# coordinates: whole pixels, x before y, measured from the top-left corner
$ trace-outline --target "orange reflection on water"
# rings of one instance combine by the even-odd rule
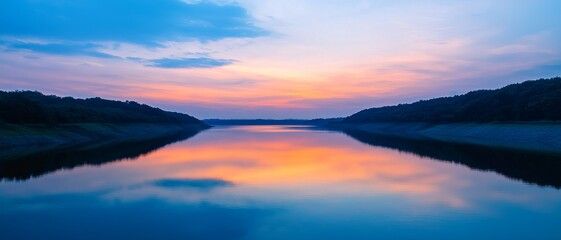
[[[301,132],[296,129],[277,126],[245,126],[228,129],[214,129],[184,143],[174,145],[148,155],[144,160],[130,165],[147,171],[146,175],[154,175],[149,172],[165,173],[168,178],[210,178],[230,181],[239,186],[247,186],[274,189],[307,189],[319,194],[368,192],[377,193],[395,193],[417,195],[434,195],[443,199],[448,198],[443,196],[449,186],[462,184],[446,172],[446,164],[420,159],[416,156],[392,150],[363,145],[343,135],[324,132]],[[455,205],[462,205],[458,197],[449,197],[450,201]]]

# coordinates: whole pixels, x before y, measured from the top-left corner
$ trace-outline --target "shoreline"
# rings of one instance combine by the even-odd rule
[[[99,139],[87,142],[57,145],[45,145],[17,147],[3,150],[0,151],[0,181],[12,181],[25,180],[60,170],[65,169],[72,169],[76,167],[88,165],[101,165],[118,161],[133,160],[167,145],[186,140],[193,137],[205,129],[182,126],[182,129],[174,130],[170,128],[165,131],[159,131],[152,134],[137,134],[108,139]],[[170,126],[151,126],[152,130]],[[125,127],[121,126],[119,127],[131,130],[132,126]]]
[[[449,123],[445,124],[425,123],[368,123],[364,124],[344,123],[334,123],[324,126],[330,130],[346,131],[353,130],[382,135],[395,136],[416,139],[431,139],[441,141],[495,147],[533,151],[561,153],[561,123],[537,122],[531,122],[527,123]]]
[[[47,149],[77,145],[86,144],[91,145],[115,142],[131,141],[155,138],[171,134],[175,134],[183,132],[189,133],[201,131],[210,128],[210,126],[201,124],[161,124],[139,123],[122,124],[102,123],[81,123],[77,124],[64,124],[51,126],[47,125],[26,125],[4,124],[0,124],[0,148],[5,152],[9,152],[14,151],[20,148],[29,148],[31,147],[43,150]]]

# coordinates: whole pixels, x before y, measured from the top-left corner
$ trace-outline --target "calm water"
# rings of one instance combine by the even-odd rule
[[[131,151],[124,146],[95,150],[53,152],[32,156],[12,164],[4,164],[0,172],[3,180],[0,184],[0,239],[308,239],[561,239],[561,200],[559,163],[555,157],[543,156],[543,166],[528,161],[542,156],[497,150],[470,148],[461,146],[370,137],[356,133],[347,134],[285,126],[239,126],[212,128],[184,141],[164,140],[152,146],[144,142]]]

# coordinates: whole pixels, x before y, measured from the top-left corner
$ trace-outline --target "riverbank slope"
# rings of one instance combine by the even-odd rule
[[[12,149],[20,147],[26,147],[49,148],[54,147],[89,143],[93,144],[111,141],[116,142],[143,139],[148,139],[184,132],[197,132],[209,128],[209,126],[204,124],[162,124],[140,123],[115,124],[105,123],[77,123],[75,124],[45,125],[38,124],[32,125],[8,124],[0,124],[0,149]]]
[[[453,123],[445,124],[423,123],[370,123],[360,124],[334,123],[327,126],[327,129],[343,131],[360,131],[382,135],[403,137],[410,138],[425,138],[443,141],[497,147],[519,149],[535,151],[557,152],[561,152],[561,123],[557,122],[527,122],[525,123]]]
[[[0,148],[3,154],[16,148],[29,148],[40,149],[79,144],[95,145],[110,142],[122,142],[156,138],[172,134],[176,134],[197,132],[210,127],[201,121],[187,114],[167,111],[154,107],[132,101],[120,101],[97,98],[90,98],[84,99],[47,95],[34,91],[16,91],[8,92],[0,91]]]

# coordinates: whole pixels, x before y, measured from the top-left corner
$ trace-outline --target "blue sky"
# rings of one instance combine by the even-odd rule
[[[457,94],[480,88],[494,88],[524,80],[561,75],[561,13],[561,2],[550,0],[443,1],[437,0],[405,1],[357,0],[341,1],[298,0],[275,1],[240,0],[159,0],[81,1],[61,0],[0,1],[0,90],[31,89],[51,94],[139,101],[172,110],[186,112],[201,118],[302,118],[345,116],[364,108]]]
[[[18,1],[1,1],[0,6],[2,13],[0,27],[2,34],[15,37],[26,37],[65,41],[111,41],[133,43],[148,46],[154,46],[163,41],[182,40],[196,40],[207,41],[221,39],[229,37],[254,37],[266,34],[266,31],[253,25],[250,17],[245,9],[236,5],[225,5],[208,2],[202,2],[190,4],[176,0],[125,0],[111,1],[83,0],[22,0]]]

